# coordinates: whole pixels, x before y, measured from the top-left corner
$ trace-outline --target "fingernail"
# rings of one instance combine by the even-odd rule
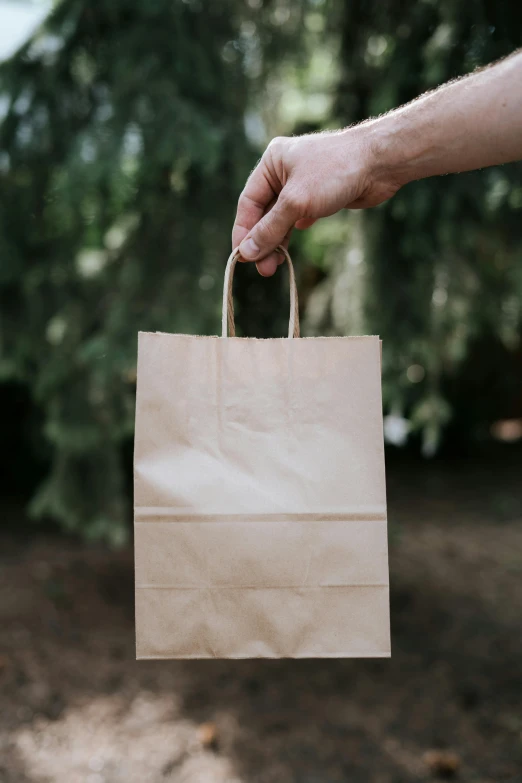
[[[241,243],[239,247],[239,251],[241,255],[245,258],[254,260],[253,259],[258,256],[259,252],[259,248],[252,238],[249,238]]]

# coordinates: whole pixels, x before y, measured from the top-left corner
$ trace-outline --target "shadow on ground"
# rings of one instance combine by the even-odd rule
[[[505,463],[428,466],[393,465],[389,472],[390,539],[393,655],[391,661],[247,661],[135,662],[134,657],[133,571],[131,550],[115,553],[54,538],[5,537],[1,543],[1,651],[0,782],[168,783],[401,783],[448,778],[479,783],[522,782],[521,659],[522,491],[518,461]]]

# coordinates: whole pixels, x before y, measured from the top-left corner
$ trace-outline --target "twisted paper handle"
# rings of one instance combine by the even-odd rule
[[[222,337],[235,336],[235,327],[233,297],[233,279],[235,266],[240,255],[237,247],[231,254],[228,259],[225,272],[224,283],[222,317]],[[298,297],[293,265],[289,253],[281,244],[277,249],[283,254],[287,262],[289,271],[290,293],[290,312],[288,338],[300,337],[298,302]]]

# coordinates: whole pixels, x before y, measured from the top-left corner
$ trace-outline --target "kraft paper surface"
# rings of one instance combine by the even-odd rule
[[[379,337],[259,339],[139,333],[135,452],[135,553],[137,658],[384,657],[390,656],[388,560]]]

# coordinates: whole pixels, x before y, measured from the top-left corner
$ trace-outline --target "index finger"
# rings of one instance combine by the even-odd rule
[[[264,215],[267,208],[278,195],[270,183],[263,157],[251,174],[239,198],[234,226],[232,233],[232,243],[233,249],[237,247]]]

